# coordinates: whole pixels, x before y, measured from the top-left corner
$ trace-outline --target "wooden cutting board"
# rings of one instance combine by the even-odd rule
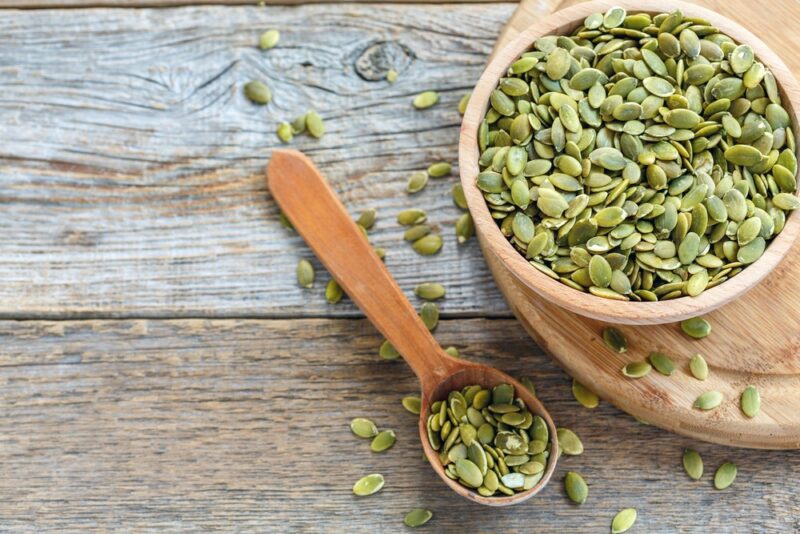
[[[605,347],[600,336],[604,324],[568,312],[540,299],[531,299],[513,291],[514,284],[504,281],[505,274],[491,254],[485,256],[512,310],[535,340],[572,376],[596,392],[600,397],[642,420],[675,432],[707,441],[752,448],[800,448],[800,242],[770,278],[738,300],[707,316],[713,327],[712,335],[702,340],[693,340],[682,334],[678,324],[651,326],[620,326],[631,346],[626,354],[616,354]],[[742,24],[761,38],[782,57],[795,75],[800,71],[800,33],[780,30],[797,26],[800,19],[800,2],[753,2],[749,0],[709,0],[695,3],[712,9]],[[642,379],[627,379],[621,373],[621,368],[628,362],[646,359],[651,350],[670,354],[679,369],[669,378],[654,371]],[[534,0],[523,0],[500,36],[494,50],[499,49],[535,20]],[[739,410],[739,395],[749,384],[756,385],[761,395],[761,411],[754,419],[747,419]],[[714,411],[704,412],[691,408],[697,396],[709,390],[718,390],[726,397],[723,405]],[[696,353],[702,354],[709,364],[710,374],[706,381],[695,380],[688,371],[688,361]],[[567,0],[560,8],[579,2]]]

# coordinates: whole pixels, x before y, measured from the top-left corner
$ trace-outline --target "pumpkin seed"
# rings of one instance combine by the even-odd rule
[[[468,208],[463,188],[461,184],[455,184],[451,190],[452,197],[455,205],[463,210],[469,209]]]
[[[432,518],[433,514],[430,510],[420,508],[416,508],[409,511],[404,518],[404,524],[409,527],[416,528],[424,525]]]
[[[361,438],[372,438],[378,434],[377,426],[371,420],[364,418],[356,418],[351,421],[350,426],[352,433]]]
[[[409,177],[406,190],[410,193],[416,193],[424,189],[427,184],[428,180],[428,173],[425,171],[419,171],[414,173]]]
[[[382,344],[379,349],[379,355],[382,359],[387,360],[393,360],[399,358],[400,354],[388,340],[385,340]]]
[[[716,470],[714,478],[714,485],[717,490],[722,490],[728,488],[734,482],[738,472],[737,466],[733,463],[729,462],[725,462]]]
[[[276,133],[278,137],[282,142],[287,143],[291,142],[293,138],[293,130],[291,125],[287,122],[281,122],[278,127]]]
[[[310,135],[316,138],[320,138],[324,135],[325,131],[325,127],[324,122],[322,118],[317,112],[312,110],[306,114],[306,127]]]
[[[709,335],[711,331],[711,326],[709,322],[704,319],[697,317],[699,318],[691,318],[681,322],[681,328],[684,333],[692,338],[699,339],[703,338]]]
[[[300,260],[297,265],[296,270],[296,276],[300,286],[306,288],[312,288],[315,277],[315,272],[311,263],[306,260]]]
[[[458,349],[454,346],[450,346],[444,349],[444,351],[449,355],[455,358],[459,358],[460,357],[460,353]]]
[[[371,229],[374,225],[377,218],[377,210],[374,208],[368,208],[361,213],[356,221],[358,225],[367,230]]]
[[[666,354],[659,352],[651,352],[648,359],[653,368],[654,368],[660,373],[666,376],[671,376],[675,369],[674,363]]]
[[[368,496],[378,492],[383,488],[385,482],[384,477],[380,474],[371,474],[362,478],[355,483],[353,487],[353,493],[357,496]]]
[[[336,304],[342,299],[343,295],[343,290],[335,280],[331,279],[328,283],[326,287],[325,294],[326,301],[331,304]]]
[[[419,255],[432,255],[437,253],[441,248],[443,244],[442,238],[439,235],[431,234],[423,237],[413,242],[412,247]]]
[[[393,430],[385,430],[378,433],[373,439],[371,443],[371,450],[374,452],[382,452],[387,450],[395,444],[396,440],[395,434]]]
[[[421,410],[421,401],[419,397],[415,396],[407,396],[402,399],[402,404],[405,409],[412,414],[419,415]]]
[[[752,418],[756,416],[760,409],[760,395],[755,386],[749,385],[742,393],[740,399],[740,406],[742,411],[748,418]]]
[[[622,353],[626,352],[628,347],[626,338],[624,336],[621,331],[613,327],[608,327],[603,329],[602,336],[605,344],[612,350],[618,353]]]
[[[694,407],[705,411],[717,408],[723,402],[723,395],[717,391],[709,391],[700,395],[696,400],[694,404]]]
[[[419,316],[429,331],[435,330],[439,320],[439,310],[437,305],[432,302],[425,302],[421,307]]]
[[[464,94],[460,100],[459,101],[458,106],[458,110],[461,115],[463,115],[466,111],[467,106],[468,106],[471,95],[471,92],[467,92],[469,93]]]
[[[398,72],[394,69],[389,69],[386,74],[386,78],[387,82],[391,84],[395,83],[398,78]]]
[[[452,165],[447,162],[438,162],[433,164],[428,167],[427,172],[432,178],[438,178],[446,176],[450,174],[452,170]]]
[[[702,477],[704,468],[702,459],[699,453],[693,449],[687,448],[684,452],[682,459],[684,468],[689,477],[694,480],[698,480]]]
[[[591,409],[596,408],[599,404],[599,397],[574,379],[573,378],[572,387],[572,392],[574,397],[583,407]]]
[[[588,496],[588,487],[585,481],[581,476],[581,475],[575,472],[570,471],[566,473],[564,480],[565,490],[570,499],[577,504],[583,504],[586,500]]]
[[[466,212],[459,216],[456,222],[455,227],[456,234],[459,244],[466,242],[474,233],[474,224],[470,213]]]
[[[245,84],[244,89],[245,96],[252,102],[260,105],[264,105],[270,102],[272,98],[272,93],[267,85],[260,81],[254,80]]]
[[[265,32],[260,36],[259,41],[259,45],[262,50],[268,50],[274,48],[278,44],[280,37],[279,31],[275,29],[272,29]]]
[[[637,517],[637,511],[633,508],[628,508],[622,510],[616,514],[612,521],[611,528],[612,534],[619,534],[625,532],[631,528],[632,528],[636,521]]]
[[[397,216],[397,222],[402,225],[414,225],[422,223],[427,219],[427,214],[423,210],[417,209],[410,209],[399,212]]]
[[[632,362],[625,365],[622,369],[622,374],[627,377],[632,378],[641,378],[647,375],[651,371],[652,367],[650,363],[643,361],[637,362]]]
[[[415,287],[414,292],[417,297],[427,300],[437,300],[445,296],[446,292],[444,286],[438,283],[421,283]]]
[[[690,372],[696,379],[701,380],[705,380],[708,376],[708,367],[706,362],[702,355],[696,353],[691,359],[689,363]]]
[[[438,93],[435,91],[425,91],[415,96],[412,102],[413,106],[417,109],[426,109],[431,107],[438,103],[440,98]]]
[[[577,435],[572,430],[565,428],[557,428],[557,435],[560,449],[563,454],[570,455],[579,455],[583,453],[584,449],[582,442]]]

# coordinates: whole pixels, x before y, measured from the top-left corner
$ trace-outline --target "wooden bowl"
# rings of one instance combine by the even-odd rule
[[[474,184],[479,171],[478,160],[477,129],[487,109],[490,94],[513,61],[530,48],[535,40],[541,36],[568,34],[581,24],[588,15],[595,12],[604,12],[611,6],[621,6],[631,13],[645,12],[653,14],[681,9],[685,15],[704,18],[739,43],[747,43],[752,47],[758,60],[772,71],[780,87],[782,103],[795,125],[799,124],[797,113],[800,90],[794,77],[782,60],[758,38],[742,26],[708,9],[681,1],[664,2],[655,0],[595,0],[569,7],[541,19],[496,53],[481,76],[473,92],[462,122],[459,147],[459,161],[461,180],[481,248],[503,293],[520,292],[528,298],[543,298],[568,310],[591,318],[618,324],[658,324],[678,321],[707,313],[737,298],[753,287],[778,265],[793,245],[800,230],[800,216],[788,215],[784,230],[769,243],[762,257],[731,279],[696,296],[656,302],[628,302],[611,300],[580,292],[548,277],[535,268],[507,241],[492,218],[481,192]],[[499,277],[498,269],[508,275]]]

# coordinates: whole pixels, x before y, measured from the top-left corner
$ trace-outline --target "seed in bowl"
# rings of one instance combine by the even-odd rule
[[[540,416],[532,414],[521,399],[515,396],[514,386],[507,384],[500,384],[491,389],[473,385],[450,392],[447,399],[433,402],[426,424],[429,444],[436,451],[448,477],[486,497],[498,494],[512,495],[533,488],[543,477],[550,451],[550,438],[547,424]]]
[[[750,45],[737,43],[704,20],[673,13],[629,15],[619,7],[591,15],[569,35],[543,37],[511,64],[492,92],[487,113],[478,130],[480,172],[476,181],[504,237],[540,271],[572,288],[615,300],[656,301],[696,295],[735,276],[761,256],[769,243],[783,228],[789,212],[800,206],[796,191],[795,138],[790,114],[784,107],[774,75],[757,59]]]

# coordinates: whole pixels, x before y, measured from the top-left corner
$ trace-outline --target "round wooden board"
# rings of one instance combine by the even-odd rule
[[[800,290],[800,245],[796,245],[770,277],[741,298],[712,313],[707,317],[713,326],[712,334],[704,340],[694,340],[684,335],[677,324],[649,326],[619,326],[629,341],[629,350],[621,355],[606,348],[600,335],[605,324],[566,311],[538,298],[530,298],[517,292],[492,253],[484,255],[513,312],[533,338],[572,376],[595,391],[600,397],[642,420],[677,433],[712,442],[742,447],[780,449],[800,448]],[[653,371],[643,379],[627,379],[620,372],[627,362],[645,359],[652,350],[669,354],[677,364],[677,370],[670,378]],[[724,4],[711,0],[704,4],[733,19],[740,8],[755,16],[743,24],[758,35],[765,35],[770,25],[744,0],[727,0]],[[511,40],[537,17],[532,0],[524,0],[500,35],[495,51]],[[754,419],[747,419],[739,410],[739,395],[749,384],[756,385],[761,395],[761,411]],[[704,412],[691,408],[697,396],[708,390],[718,390],[726,397],[723,405],[714,411]],[[688,361],[696,353],[702,354],[709,364],[710,374],[706,381],[695,380],[688,371]],[[791,45],[771,42],[770,46],[795,68]],[[786,24],[799,19],[799,5],[783,19]]]

